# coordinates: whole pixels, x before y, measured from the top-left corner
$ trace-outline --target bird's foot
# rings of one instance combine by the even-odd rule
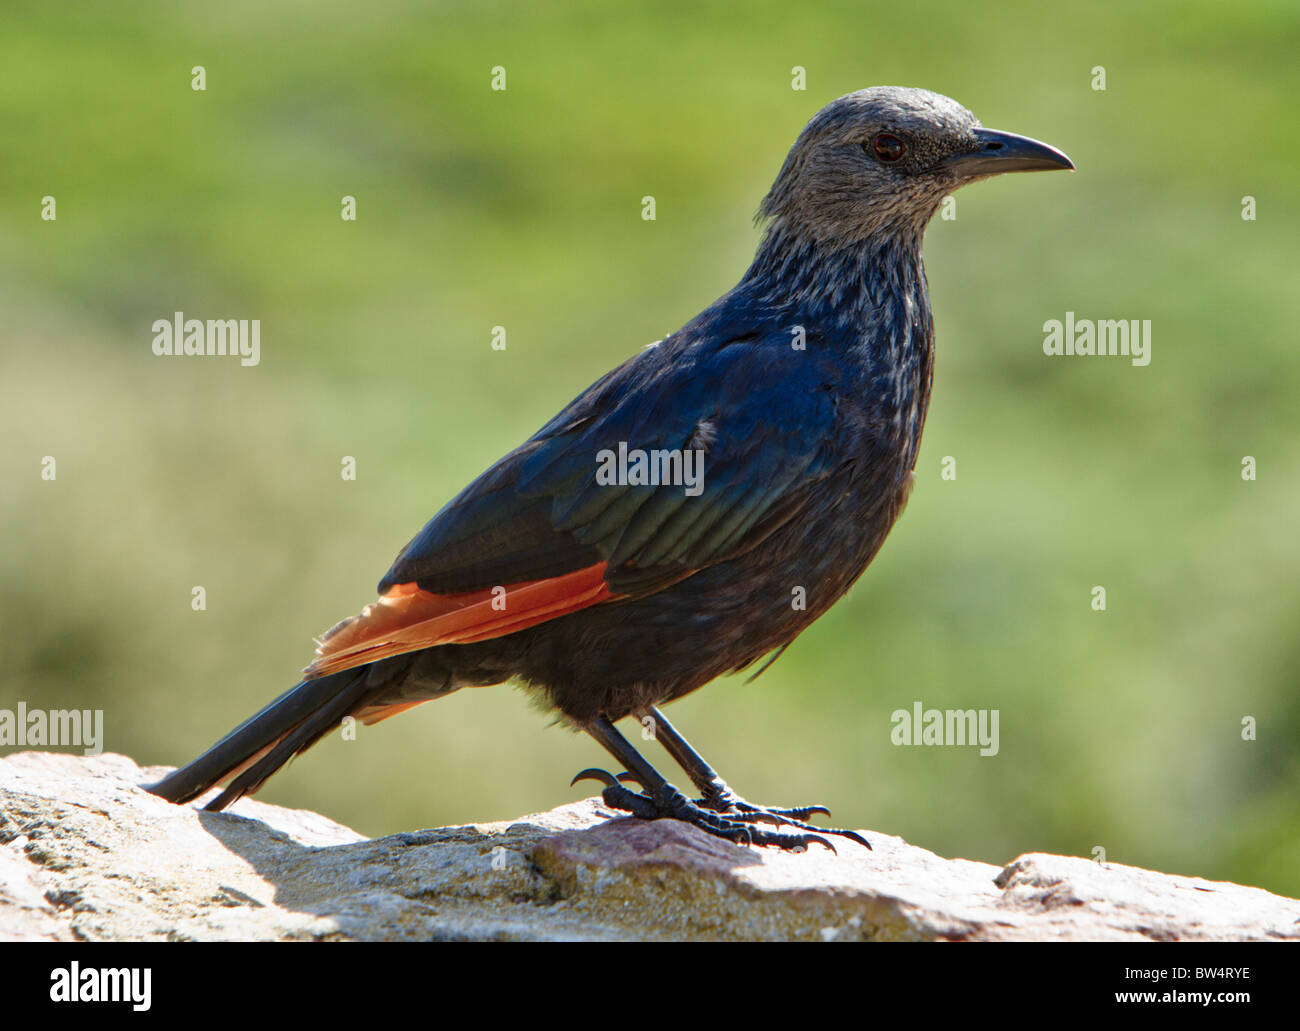
[[[824,806],[808,806],[785,809],[756,806],[741,799],[728,789],[724,792],[709,792],[707,797],[692,801],[671,787],[661,798],[632,791],[623,786],[623,781],[638,782],[630,773],[623,773],[616,777],[604,770],[588,769],[579,773],[572,783],[585,779],[597,780],[605,785],[601,795],[606,805],[646,820],[670,818],[690,823],[715,836],[738,843],[776,846],[786,850],[802,852],[814,842],[836,852],[834,845],[822,835],[828,834],[842,836],[871,848],[870,844],[854,831],[822,828],[803,822],[816,812],[830,813]],[[792,830],[761,828],[756,823],[769,823]]]
[[[824,828],[811,825],[806,822],[813,814],[832,815],[826,806],[819,804],[786,808],[762,806],[747,802],[724,783],[719,780],[708,786],[698,803],[733,820],[748,821],[766,821],[807,830],[844,837],[871,849],[870,843],[855,831],[837,828]]]
[[[779,823],[788,820],[805,821],[815,814],[832,815],[826,806],[819,804],[788,808],[760,806],[747,802],[729,789],[722,792],[710,792],[696,802],[719,813],[749,813],[760,819],[765,815],[776,818],[782,818]]]

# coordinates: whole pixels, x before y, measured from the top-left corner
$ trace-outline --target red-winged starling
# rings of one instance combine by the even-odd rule
[[[1002,173],[1073,168],[1061,151],[1022,136],[983,128],[971,113],[949,98],[924,90],[882,86],[843,96],[817,113],[800,134],[758,212],[766,227],[754,261],[736,287],[686,324],[609,372],[444,506],[401,552],[379,585],[380,600],[326,632],[301,682],[150,790],[176,803],[188,802],[219,782],[231,781],[206,807],[217,811],[257,788],[287,761],[352,716],[369,724],[461,688],[519,680],[536,691],[573,727],[589,732],[623,768],[618,777],[594,768],[578,775],[601,780],[607,805],[642,818],[680,818],[728,840],[800,849],[830,833],[867,844],[857,833],[816,827],[807,822],[822,806],[763,807],[741,800],[672,727],[658,707],[786,647],[845,593],[873,559],[908,500],[930,393],[934,335],[921,249],[925,227],[946,196],[967,183]],[[691,801],[661,776],[613,725],[627,715],[643,720],[702,795]]]

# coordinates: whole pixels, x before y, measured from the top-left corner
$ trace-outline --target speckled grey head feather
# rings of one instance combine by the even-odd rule
[[[873,87],[842,96],[819,111],[800,133],[771,189],[760,206],[758,217],[784,221],[820,240],[849,242],[891,228],[907,231],[924,226],[946,194],[958,184],[958,176],[941,168],[945,158],[976,149],[978,142],[973,131],[981,126],[978,118],[956,101],[928,90],[899,87]],[[870,141],[882,131],[896,135],[908,144],[907,155],[895,165],[884,165],[870,153]]]

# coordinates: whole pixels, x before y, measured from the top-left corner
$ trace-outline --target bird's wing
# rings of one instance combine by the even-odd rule
[[[494,465],[442,509],[403,550],[380,585],[380,601],[326,633],[306,675],[315,676],[435,645],[468,643],[504,635],[594,605],[652,593],[754,546],[801,508],[831,463],[835,401],[813,359],[804,353],[746,338],[724,347],[678,349],[670,358],[644,351],[596,383],[519,448]],[[693,497],[684,483],[598,483],[597,468],[619,454],[622,444],[633,457],[636,451],[701,452],[702,484]]]

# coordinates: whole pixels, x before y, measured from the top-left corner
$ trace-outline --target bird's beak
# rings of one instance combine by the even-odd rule
[[[1020,135],[991,129],[979,128],[974,131],[976,149],[949,158],[942,164],[945,169],[963,178],[987,176],[1011,172],[1064,169],[1073,170],[1075,166],[1064,153],[1044,143]]]

